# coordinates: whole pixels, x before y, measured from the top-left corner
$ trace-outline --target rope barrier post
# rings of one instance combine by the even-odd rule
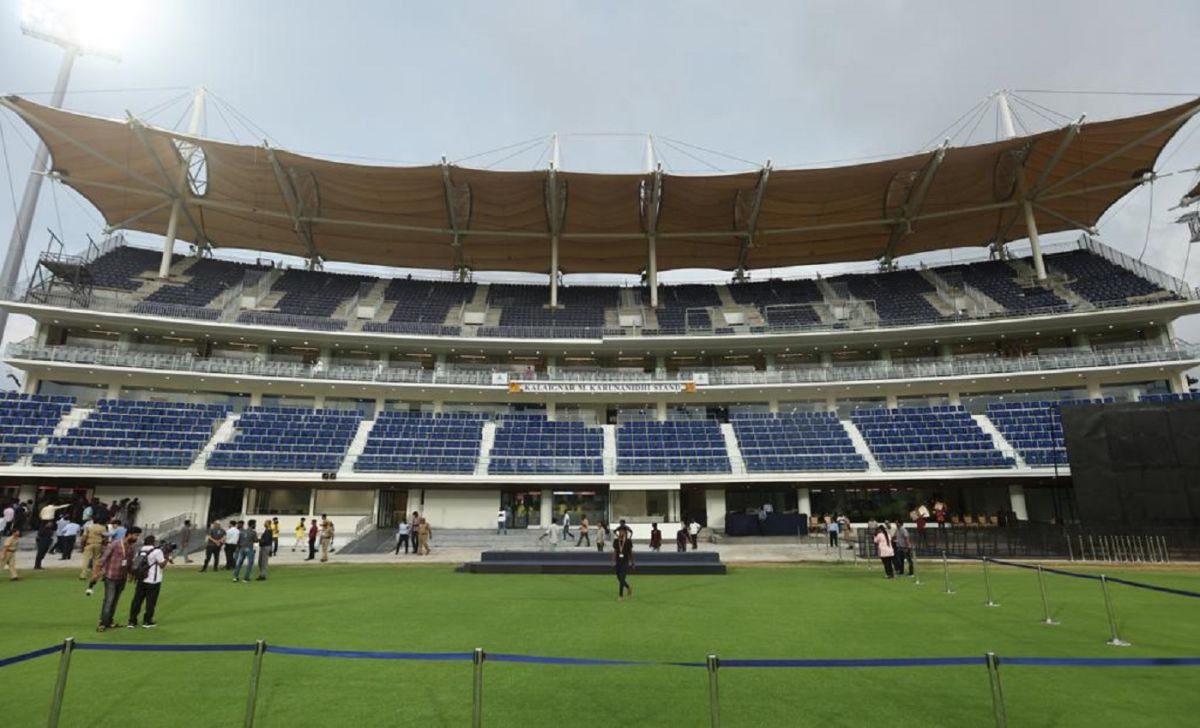
[[[720,724],[719,701],[718,671],[720,664],[719,658],[715,655],[709,654],[706,659],[706,666],[708,674],[709,697],[710,707],[710,718],[711,728],[719,728]]]
[[[911,561],[913,581],[914,585],[921,585],[920,577],[920,573],[918,565],[918,560],[916,557],[916,549],[912,548],[909,554]]]
[[[252,664],[246,710],[244,720],[244,728],[252,728],[255,718],[258,688],[263,659],[266,649],[266,644],[265,640],[260,639],[256,641]]]
[[[1060,623],[1053,619],[1045,584],[1043,567],[1039,564],[1037,568],[1038,581],[1044,613],[1044,617],[1042,623],[1046,625],[1057,625]]]
[[[1068,552],[1069,559],[1070,563],[1075,561],[1074,552],[1072,547],[1072,543],[1069,533],[1066,537],[1066,544]]]
[[[944,593],[950,595],[955,593],[952,587],[951,581],[948,568],[948,560],[946,552],[943,549],[942,554],[945,590]]]
[[[61,652],[57,679],[53,695],[47,724],[49,728],[58,728],[70,665],[71,656],[75,647],[74,637],[69,637],[64,640],[63,647]]]
[[[988,652],[985,657],[991,688],[995,724],[996,728],[1007,728],[1007,720],[999,672],[999,659],[994,652]]]
[[[482,702],[483,680],[483,668],[486,657],[486,654],[483,649],[476,647],[473,653],[473,666],[474,672],[473,685],[472,728],[480,728],[482,724]]]
[[[1123,640],[1119,636],[1115,610],[1108,589],[1106,576],[1102,574],[1100,577],[1100,581],[1105,602],[1106,610],[1111,633],[1111,639],[1106,643],[1109,645],[1123,647],[1132,644]]]
[[[1159,536],[1160,540],[1162,552],[1164,556],[1165,563],[1171,564],[1170,555],[1165,537],[1166,536]]]
[[[990,574],[988,566],[989,560],[986,556],[982,557],[983,569],[983,574],[985,583],[986,597],[986,601],[985,606],[990,607],[998,607],[1001,605],[994,601],[992,591],[990,579]]]

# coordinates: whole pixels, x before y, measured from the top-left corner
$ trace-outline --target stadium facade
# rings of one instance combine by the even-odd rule
[[[1115,200],[1152,177],[1160,149],[1200,107],[1196,101],[1152,114],[856,167],[705,177],[486,172],[449,166],[399,169],[347,165],[54,110],[11,97],[2,103],[29,123],[52,150],[52,175],[88,197],[108,222],[114,236],[78,256],[48,250],[33,280],[2,305],[37,321],[35,335],[4,350],[5,362],[25,372],[22,391],[0,400],[0,486],[8,496],[140,497],[145,521],[168,522],[182,517],[334,515],[343,537],[419,509],[436,527],[487,528],[503,506],[515,527],[538,527],[565,510],[632,522],[639,531],[691,517],[733,534],[751,527],[748,513],[769,503],[777,513],[848,513],[853,519],[906,514],[914,502],[944,501],[956,520],[1072,522],[1077,512],[1059,414],[1075,402],[1189,398],[1186,371],[1200,363],[1200,347],[1175,339],[1172,322],[1200,310],[1200,299],[1188,284],[1131,259],[1089,235],[1043,250],[1038,231],[1089,230]],[[801,279],[763,279],[755,268],[878,259],[878,271]],[[727,284],[659,285],[657,271],[685,267],[737,269]],[[327,273],[324,260],[447,270],[441,275]],[[310,265],[296,268],[224,258],[217,246],[304,256]],[[560,273],[643,273],[637,286],[566,285]],[[896,266],[901,255],[961,247],[978,248],[954,264]],[[551,272],[542,286],[487,282],[489,270]],[[120,228],[165,234],[160,251],[124,245]],[[1029,238],[1030,255],[1014,255],[1009,241]],[[176,236],[194,244],[190,256],[173,252]]]

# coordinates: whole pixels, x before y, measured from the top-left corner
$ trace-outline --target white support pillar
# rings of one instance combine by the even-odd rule
[[[110,399],[115,399],[119,398],[121,390],[121,385],[116,382],[110,382],[107,387],[106,391],[105,398]]]
[[[769,412],[776,415],[779,411],[779,403],[778,399],[769,399],[768,404]]]
[[[432,403],[433,405],[433,411],[435,414],[439,414],[443,412],[444,406],[444,402],[440,400],[436,400]]]
[[[832,394],[826,396],[826,407],[827,411],[832,412],[837,412],[837,405],[836,396]]]
[[[1024,485],[1009,485],[1010,508],[1018,521],[1028,521],[1028,514],[1024,489]]]
[[[159,278],[167,278],[172,264],[173,250],[176,239],[179,219],[182,212],[184,194],[188,187],[188,167],[190,160],[190,156],[184,158],[170,213],[159,272]],[[203,117],[206,91],[202,86],[197,91],[193,101],[191,117],[188,130],[189,135],[194,136],[198,134]]]
[[[324,394],[314,396],[314,409],[319,409],[324,408],[326,399]]]
[[[831,367],[833,363],[833,358],[831,352],[820,352],[820,362],[821,366],[826,367]]]
[[[948,394],[948,398],[949,404],[954,406],[958,406],[962,404],[961,400],[961,396],[960,392],[952,390]]]
[[[661,355],[655,355],[655,370],[656,374],[660,374],[665,373],[666,369],[665,362],[665,356]]]
[[[559,238],[556,234],[551,237],[551,254],[550,277],[550,304],[551,308],[557,308],[558,304]]]
[[[798,512],[811,517],[812,515],[811,498],[810,489],[807,487],[797,487]]]
[[[118,334],[118,338],[116,348],[119,351],[127,351],[132,341],[133,336],[132,332],[125,331]]]
[[[1046,281],[1046,272],[1039,235],[1033,210],[1032,203],[1026,199],[1023,203],[1023,209],[1027,231],[1031,247],[1033,262],[1037,281]]]
[[[1100,382],[1096,379],[1090,377],[1087,381],[1087,391],[1089,399],[1100,399],[1102,396],[1102,392]]]
[[[1076,333],[1071,336],[1072,346],[1076,348],[1085,349],[1090,348],[1090,337],[1085,333]]]
[[[260,391],[255,391],[250,394],[250,406],[257,407],[262,405],[263,393]]]
[[[898,400],[897,395],[891,393],[887,394],[885,399],[886,407],[890,409],[895,409],[898,405]]]
[[[656,419],[659,421],[665,421],[667,418],[667,404],[665,400],[658,400],[656,403]]]
[[[42,347],[47,346],[49,338],[49,327],[45,324],[39,321],[35,321],[35,333],[34,335],[37,346]]]
[[[323,369],[328,369],[331,363],[332,357],[332,349],[329,347],[322,347],[319,352],[319,362]]]
[[[880,362],[887,364],[891,364],[892,360],[891,350],[884,349],[879,351],[879,358]]]
[[[772,353],[765,354],[765,365],[766,371],[774,371],[776,368],[776,355]]]
[[[543,530],[553,519],[553,501],[552,488],[546,488],[541,491],[540,506],[540,523]]]
[[[1187,384],[1185,372],[1178,372],[1170,376],[1168,381],[1171,393],[1178,394],[1188,393],[1189,389]]]
[[[724,489],[707,489],[705,492],[705,503],[707,526],[710,530],[723,530],[725,525],[726,513],[726,501]]]
[[[656,236],[651,235],[648,240],[647,284],[650,292],[650,299],[651,307],[657,309],[659,302],[657,276],[658,278],[657,263]]]
[[[545,404],[546,413],[548,421],[556,421],[557,417],[556,401],[547,401]]]
[[[940,343],[938,346],[938,355],[942,360],[947,361],[951,360],[953,357],[953,351],[951,345],[948,343]]]
[[[557,357],[553,356],[547,356],[545,360],[547,373],[552,379],[557,373]]]
[[[39,378],[31,374],[27,374],[22,387],[22,393],[31,395],[37,393],[40,381]]]
[[[378,419],[380,415],[386,411],[386,399],[383,397],[377,397],[375,400],[373,418]]]

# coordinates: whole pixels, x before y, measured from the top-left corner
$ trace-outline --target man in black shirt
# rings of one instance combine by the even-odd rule
[[[632,589],[627,580],[628,571],[634,567],[634,561],[632,547],[632,541],[630,537],[629,530],[618,528],[616,532],[616,538],[613,543],[614,547],[614,565],[619,587],[618,601],[623,601],[626,590],[632,598]]]

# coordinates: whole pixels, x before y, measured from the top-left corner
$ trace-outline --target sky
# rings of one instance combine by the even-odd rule
[[[954,121],[997,89],[1016,89],[1020,97],[1072,119],[1085,112],[1092,121],[1164,108],[1185,100],[1162,92],[1200,95],[1195,69],[1195,30],[1200,27],[1200,4],[1193,0],[948,2],[892,0],[867,3],[742,0],[738,2],[558,1],[335,2],[308,0],[131,0],[133,16],[118,61],[91,56],[77,59],[65,105],[72,110],[122,118],[127,110],[159,126],[184,129],[189,90],[204,85],[212,94],[202,134],[232,141],[273,144],[296,152],[382,164],[429,164],[446,158],[499,169],[545,168],[550,134],[559,133],[562,168],[585,171],[633,171],[643,168],[647,132],[656,135],[659,158],[667,171],[686,173],[744,170],[771,160],[776,168],[825,165],[913,153],[937,142]],[[1100,222],[1100,240],[1173,275],[1182,275],[1189,235],[1173,209],[1195,176],[1189,172],[1133,191]],[[21,34],[19,0],[0,0],[0,91],[47,101],[61,58],[61,48]],[[99,214],[67,187],[44,184],[22,274],[27,276],[53,230],[74,253],[102,234]],[[6,176],[0,180],[0,246],[6,246],[33,156],[35,136],[15,115],[0,109]],[[1200,118],[1192,120],[1166,149],[1158,170],[1172,171],[1200,165]],[[955,144],[991,142],[998,135],[994,113],[984,113],[956,136]],[[1042,131],[1064,118],[1016,101],[1018,130]],[[12,317],[4,342],[31,335],[31,320]],[[1200,316],[1178,323],[1176,336],[1200,342]],[[675,279],[717,280],[723,273],[675,273]],[[1200,284],[1199,260],[1190,262],[1187,280]],[[981,254],[977,248],[954,251],[957,256]],[[1046,244],[1076,236],[1047,236]]]

